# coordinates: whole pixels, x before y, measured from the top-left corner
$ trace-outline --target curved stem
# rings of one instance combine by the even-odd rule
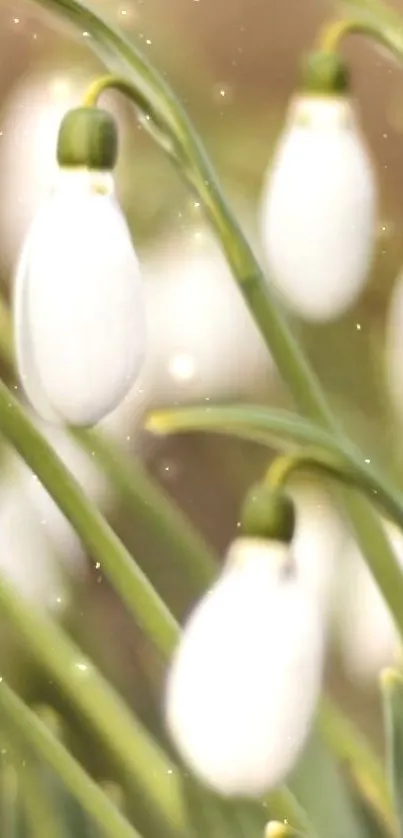
[[[166,545],[174,561],[185,570],[188,579],[192,582],[197,593],[209,586],[216,572],[217,566],[213,552],[196,529],[159,485],[154,482],[140,462],[131,460],[115,445],[99,432],[73,429],[72,435],[86,451],[90,453],[111,481],[116,491],[127,508],[141,516],[142,523],[149,526],[153,536],[160,540],[161,545]]]
[[[91,662],[64,632],[60,626],[28,605],[13,589],[2,580],[0,586],[0,611],[40,665],[50,676],[73,706],[92,728],[122,771],[133,793],[139,795],[149,810],[151,816],[165,834],[192,836],[192,830],[186,805],[182,791],[182,778],[177,768],[148,734],[132,712]]]
[[[318,471],[346,485],[351,486],[368,495],[371,501],[376,494],[376,501],[385,508],[394,519],[394,505],[389,503],[389,495],[379,497],[379,490],[378,483],[361,468],[355,468],[348,459],[335,456],[327,451],[319,449],[304,449],[290,454],[276,457],[268,468],[264,482],[273,487],[284,487],[295,472],[301,470],[307,470]],[[388,510],[389,505],[392,509]]]
[[[381,29],[374,23],[357,19],[342,18],[331,22],[324,26],[318,40],[318,49],[323,52],[336,53],[340,50],[342,41],[346,36],[353,35],[361,35],[374,41],[387,48],[390,46]]]
[[[339,480],[360,489],[394,521],[403,530],[403,496],[370,462],[352,443],[346,448],[337,437],[321,429],[311,422],[287,411],[271,410],[257,406],[240,405],[230,406],[185,408],[151,412],[146,421],[146,428],[157,433],[169,433],[203,431],[228,434],[271,447],[286,443],[308,446],[305,450],[291,452],[276,459],[269,468],[270,480],[281,484],[296,468],[307,467],[322,471]]]
[[[2,679],[0,686],[0,715],[10,729],[20,740],[22,745],[28,743],[30,750],[49,764],[63,781],[72,794],[95,821],[105,838],[140,838],[139,834],[120,813],[102,791],[64,747],[52,735],[46,727]]]
[[[175,146],[175,140],[161,121],[157,113],[155,113],[150,103],[144,95],[139,87],[129,80],[119,76],[113,75],[105,75],[94,81],[88,88],[83,98],[82,103],[83,107],[95,107],[101,95],[110,88],[121,93],[134,103],[144,117],[146,127],[158,143],[168,154],[176,159]]]
[[[173,92],[160,75],[128,41],[78,0],[36,0],[40,4],[63,14],[77,25],[81,33],[85,29],[91,35],[89,42],[96,52],[100,52],[113,71],[122,73],[141,91],[160,124],[165,126],[169,135],[174,137],[180,156],[181,172],[199,196],[213,229],[217,235],[242,295],[281,373],[301,410],[321,425],[341,436],[338,424],[330,412],[322,389],[292,333],[282,313],[272,298],[262,271],[225,198],[199,138]],[[403,635],[403,578],[390,545],[375,511],[361,497],[342,497],[356,537],[376,581],[389,605],[399,630]]]
[[[289,824],[291,828],[310,838],[317,838],[316,832],[307,815],[300,805],[292,792],[287,787],[282,787],[271,792],[265,799],[265,804],[271,818],[277,818]]]
[[[160,650],[169,655],[177,639],[177,625],[169,611],[133,558],[95,506],[89,499],[43,437],[29,420],[9,390],[0,381],[0,431],[38,477],[71,523],[94,559],[98,561],[135,620]]]
[[[160,537],[161,543],[167,544],[180,565],[184,567],[190,581],[194,582],[196,593],[209,585],[216,572],[218,561],[212,549],[163,488],[152,479],[138,459],[128,459],[118,446],[97,430],[67,428],[71,436],[91,457],[95,459],[110,480],[120,498],[128,508],[141,516],[143,523],[148,525],[154,536]],[[0,359],[5,364],[11,375],[15,376],[15,367],[12,349],[10,312],[0,293]]]
[[[357,783],[364,796],[370,803],[383,825],[387,828],[389,833],[396,834],[396,823],[394,818],[392,801],[382,764],[364,737],[328,697],[322,695],[318,716],[318,728],[323,740],[342,763],[351,768]]]
[[[16,763],[21,767],[18,774],[21,788],[21,798],[29,829],[29,838],[68,838],[63,821],[57,808],[58,801],[55,800],[51,790],[44,787],[37,764],[30,760],[25,759],[21,749],[15,749],[15,743],[12,741],[12,750],[15,754]]]

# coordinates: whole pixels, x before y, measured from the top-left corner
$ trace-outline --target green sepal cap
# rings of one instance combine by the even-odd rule
[[[57,145],[57,159],[60,167],[84,167],[91,170],[108,171],[112,170],[116,163],[118,151],[118,136],[117,127],[114,119],[108,112],[97,107],[81,107],[68,112],[63,119],[60,126]]]
[[[249,490],[244,501],[241,514],[241,531],[243,535],[260,538],[277,540],[289,544],[292,540],[295,529],[295,507],[291,498],[280,489],[271,487],[261,483],[257,483]]]
[[[350,76],[348,66],[341,56],[335,53],[323,51],[318,51],[307,54],[303,62],[302,69],[301,90],[305,93],[313,95],[338,95],[347,93],[350,88]]]

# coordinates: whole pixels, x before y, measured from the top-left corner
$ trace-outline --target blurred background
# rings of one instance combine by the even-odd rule
[[[142,267],[148,303],[149,351],[144,373],[125,404],[102,424],[106,434],[130,456],[134,471],[140,462],[186,513],[221,556],[236,533],[241,498],[249,485],[262,474],[267,462],[268,450],[232,439],[196,434],[158,439],[142,430],[143,413],[154,407],[210,402],[246,402],[287,407],[293,406],[230,277],[223,258],[204,222],[201,208],[139,124],[132,107],[115,94],[104,99],[120,121],[122,140],[117,176],[117,191],[128,217]],[[259,255],[259,208],[262,185],[290,98],[298,84],[299,61],[335,7],[322,0],[95,0],[92,7],[128,33],[170,81],[193,119],[245,230]],[[399,67],[360,39],[351,38],[346,48],[361,125],[374,160],[380,192],[380,216],[376,256],[366,286],[352,308],[325,322],[305,322],[292,312],[292,327],[308,355],[347,433],[403,487],[403,136],[403,75]],[[4,449],[0,475],[0,570],[31,600],[55,612],[153,730],[160,727],[161,662],[127,616],[98,569],[93,567],[71,530],[32,474]],[[27,228],[53,178],[55,140],[61,115],[78,102],[88,82],[101,71],[83,32],[81,38],[26,0],[3,0],[0,10],[0,280],[4,298],[9,299],[12,275]],[[306,482],[294,486],[299,503],[297,559],[324,606],[329,625],[328,686],[381,748],[377,679],[379,671],[398,654],[395,632],[345,525],[322,484]],[[51,443],[103,510],[178,618],[182,620],[197,596],[177,567],[175,558],[142,519],[125,508],[95,463],[61,431],[42,427]],[[33,701],[51,702],[69,718],[72,742],[91,770],[104,777],[111,771],[96,747],[5,625],[0,634],[2,665]],[[403,537],[388,529],[399,559],[403,562]],[[403,0],[396,0],[395,7],[403,12]]]

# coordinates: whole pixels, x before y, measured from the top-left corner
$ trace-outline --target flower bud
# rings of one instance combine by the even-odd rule
[[[87,153],[104,166],[113,161],[115,153],[114,136],[105,117],[95,120],[93,142],[88,134],[88,123],[80,109],[71,113],[81,119],[62,123],[58,150],[60,160],[76,160],[81,164],[60,170],[58,181],[48,201],[39,212],[30,229],[17,271],[14,292],[14,319],[17,365],[25,392],[31,404],[44,419],[78,425],[90,425],[99,421],[119,404],[129,391],[140,370],[145,350],[145,311],[139,267],[126,222],[114,195],[113,177],[108,170],[94,171],[89,160],[87,169],[83,165]],[[69,146],[66,137],[66,125],[76,127]]]
[[[281,783],[292,768],[305,742],[320,689],[322,669],[323,641],[319,611],[298,581],[288,544],[258,538],[242,537],[232,543],[223,573],[188,619],[168,677],[166,701],[166,719],[169,730],[183,759],[201,780],[224,796],[238,795],[257,796]]]
[[[295,97],[291,104],[285,129],[279,143],[267,176],[262,199],[262,237],[273,284],[288,305],[299,315],[309,320],[327,320],[337,317],[351,305],[361,291],[371,265],[376,229],[376,189],[372,164],[358,127],[352,103],[346,94],[339,91],[331,95],[319,92],[318,81],[311,67],[309,77],[311,90]]]

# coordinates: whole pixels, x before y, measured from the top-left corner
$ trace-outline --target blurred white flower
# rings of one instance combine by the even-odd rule
[[[321,684],[323,651],[322,619],[314,600],[298,581],[287,544],[253,538],[241,538],[232,543],[223,573],[212,588],[196,607],[186,625],[169,673],[166,700],[167,725],[180,753],[191,769],[208,785],[223,795],[257,796],[280,784],[294,765],[307,737]]]
[[[262,202],[262,236],[273,283],[288,304],[300,315],[310,320],[326,320],[337,317],[351,305],[362,289],[370,267],[376,231],[376,188],[373,168],[358,128],[353,107],[348,97],[297,96],[291,104],[286,127],[267,175]]]
[[[0,575],[15,585],[19,592],[43,607],[61,612],[69,603],[70,581],[85,574],[85,549],[69,522],[35,475],[16,454],[8,450],[3,461],[0,479]],[[106,477],[97,464],[64,430],[40,422],[31,414],[31,418],[88,496],[100,507],[107,508],[113,501],[113,491]]]
[[[335,593],[335,583],[346,538],[346,531],[340,516],[328,495],[320,489],[310,485],[295,490],[291,493],[294,501],[297,514],[295,534],[293,540],[293,553],[301,583],[305,584],[316,600],[323,613],[326,623],[332,616]]]
[[[2,112],[0,144],[0,178],[2,186],[2,200],[0,204],[0,234],[2,243],[1,258],[11,265],[16,259],[28,227],[36,212],[37,206],[48,196],[49,184],[53,183],[57,168],[55,152],[60,123],[65,113],[79,101],[84,80],[68,74],[57,76],[47,73],[30,73],[28,78],[24,77],[13,91]]]
[[[382,595],[368,567],[355,542],[350,540],[340,567],[338,595],[339,606],[337,631],[342,659],[349,676],[365,683],[377,680],[382,669],[394,662],[400,654],[399,636]],[[399,564],[403,568],[403,533],[395,526],[387,521],[385,528]]]
[[[228,397],[253,392],[266,378],[273,368],[263,340],[234,282],[224,258],[212,237],[204,230],[191,230],[187,236],[174,237],[159,246],[144,259],[143,272],[146,282],[148,321],[149,328],[145,377],[157,403],[207,398]]]

